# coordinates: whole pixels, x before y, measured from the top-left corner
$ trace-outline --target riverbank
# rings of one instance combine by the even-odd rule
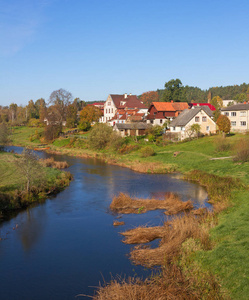
[[[37,180],[34,180],[28,192],[26,188],[26,179],[21,169],[16,166],[21,157],[13,153],[0,152],[0,200],[0,217],[4,218],[9,215],[12,211],[23,209],[36,202],[42,201],[50,195],[57,193],[69,185],[71,178],[70,173],[51,168],[44,167],[40,165],[37,171]],[[31,172],[31,168],[27,171]]]
[[[193,170],[197,170],[201,171],[200,176],[192,179],[209,188],[209,193],[215,189],[215,194],[221,200],[229,187],[229,197],[227,198],[226,209],[215,216],[215,221],[208,230],[210,239],[212,242],[212,248],[207,250],[201,249],[195,242],[190,246],[183,245],[183,253],[187,253],[184,257],[186,263],[182,268],[186,274],[192,274],[193,268],[198,271],[196,275],[207,272],[211,272],[221,284],[223,293],[223,298],[227,299],[228,295],[233,299],[246,299],[249,293],[248,270],[249,261],[247,236],[249,228],[248,222],[249,216],[249,208],[248,203],[249,193],[247,189],[249,178],[249,163],[235,162],[230,158],[222,160],[212,160],[212,158],[233,156],[233,146],[239,143],[241,138],[248,138],[247,136],[235,135],[226,138],[231,147],[227,150],[223,151],[217,151],[216,136],[204,138],[183,143],[160,145],[150,144],[155,151],[156,155],[148,157],[142,157],[140,150],[149,145],[144,141],[140,139],[137,143],[131,140],[130,144],[137,147],[130,147],[130,151],[125,154],[121,154],[114,150],[110,147],[100,151],[95,151],[89,148],[87,141],[83,140],[71,139],[61,139],[60,141],[50,145],[50,151],[60,154],[64,154],[82,157],[93,157],[101,159],[109,163],[131,168],[135,171],[153,173],[167,173],[176,171],[185,174]],[[227,177],[240,180],[244,187],[235,187],[230,190],[230,185],[228,180],[222,180],[223,177]],[[210,175],[215,175],[212,185],[209,184]],[[220,183],[226,181],[228,186],[224,185],[224,189],[220,187]],[[206,292],[206,300],[208,298],[209,289]],[[120,285],[121,290],[125,285]],[[201,280],[205,280],[204,278],[200,276]],[[35,145],[30,142],[30,146]],[[203,176],[204,172],[207,176]]]

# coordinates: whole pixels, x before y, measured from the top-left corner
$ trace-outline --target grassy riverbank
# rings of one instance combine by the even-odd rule
[[[47,197],[49,194],[58,192],[66,186],[68,185],[71,178],[70,174],[66,172],[62,172],[57,169],[42,167],[40,167],[40,171],[43,175],[41,179],[34,182],[29,192],[26,191],[26,181],[24,176],[20,169],[16,167],[17,162],[20,158],[18,155],[4,152],[0,152],[0,216],[4,217],[6,215],[11,211],[23,208],[29,205],[34,202],[40,201]]]
[[[221,284],[223,293],[223,298],[228,299],[229,295],[233,299],[248,299],[249,289],[249,247],[248,237],[249,227],[249,193],[248,189],[249,177],[249,162],[233,161],[234,149],[235,145],[240,143],[241,138],[248,139],[249,137],[238,134],[225,138],[230,145],[225,151],[216,150],[218,142],[216,136],[207,137],[182,143],[161,145],[148,144],[153,148],[156,155],[143,158],[142,149],[148,145],[142,138],[137,142],[130,140],[127,149],[126,154],[122,154],[111,146],[99,151],[92,150],[89,145],[87,139],[60,139],[50,145],[52,151],[76,156],[91,157],[97,157],[103,159],[108,163],[116,164],[143,172],[157,172],[161,173],[177,171],[185,174],[194,170],[201,170],[200,178],[189,177],[192,179],[198,181],[209,189],[209,195],[214,202],[220,201],[225,197],[227,208],[215,216],[215,226],[211,226],[209,231],[212,248],[203,250],[195,245],[187,251],[187,255],[182,261],[186,274],[191,273],[195,267],[212,273]],[[31,133],[31,129],[19,128],[13,135],[13,144],[21,145],[25,144],[33,147],[37,144],[26,140],[28,129]],[[242,183],[237,186],[231,186],[229,177]],[[202,298],[208,299],[208,288]],[[215,174],[213,182],[208,181]],[[229,157],[224,159],[212,159]],[[200,280],[204,279],[200,275]]]

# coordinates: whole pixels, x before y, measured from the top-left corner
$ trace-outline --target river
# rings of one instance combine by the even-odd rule
[[[205,190],[196,184],[180,180],[177,175],[157,175],[141,174],[125,168],[109,165],[99,160],[53,155],[56,160],[66,160],[70,166],[67,170],[73,174],[74,179],[66,189],[54,197],[48,199],[42,203],[22,211],[15,216],[0,224],[0,287],[0,300],[7,300],[74,299],[79,294],[93,295],[95,288],[103,279],[107,282],[111,280],[111,276],[120,275],[132,276],[137,275],[145,277],[150,274],[150,271],[138,266],[132,265],[128,257],[131,246],[122,243],[122,237],[119,232],[141,225],[162,225],[166,218],[162,211],[157,211],[140,214],[123,215],[120,220],[125,222],[125,226],[115,227],[111,224],[118,218],[109,209],[112,197],[120,192],[126,192],[137,197],[159,197],[166,192],[177,192],[183,200],[191,199],[196,207],[206,205],[207,195]],[[22,149],[17,147],[8,147],[20,153]],[[38,153],[43,157],[52,156],[45,153]]]

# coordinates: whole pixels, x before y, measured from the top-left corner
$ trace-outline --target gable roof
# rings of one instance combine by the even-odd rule
[[[149,124],[147,124],[143,122],[136,122],[132,123],[117,123],[113,126],[120,130],[121,129],[147,129],[151,127],[151,125]]]
[[[190,103],[190,107],[195,106],[207,106],[212,110],[210,111],[215,111],[216,109],[212,104],[208,103]]]
[[[142,109],[147,107],[138,99],[136,95],[127,95],[126,99],[124,95],[110,94],[111,97],[114,103],[117,108],[127,108],[131,109],[138,108]],[[126,102],[123,106],[121,103],[121,102]]]
[[[228,107],[222,108],[221,111],[236,111],[245,110],[249,110],[249,104],[247,103],[239,103],[241,104],[236,104]]]
[[[172,112],[179,111],[183,111],[184,109],[188,109],[188,103],[186,102],[152,102],[150,107],[149,110],[153,105],[159,113],[159,111],[162,112],[170,111]]]
[[[184,126],[197,114],[202,110],[210,117],[212,117],[212,112],[208,106],[203,106],[201,107],[195,107],[191,109],[187,109],[183,111],[180,115],[171,122],[169,126],[172,127],[180,126]]]

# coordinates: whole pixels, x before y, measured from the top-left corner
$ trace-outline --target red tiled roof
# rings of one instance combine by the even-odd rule
[[[188,109],[188,107],[189,107],[187,102],[174,102],[172,103],[171,103],[173,107],[174,107],[176,111],[182,111],[186,109]]]
[[[152,101],[151,106],[155,105],[153,106],[155,107],[157,111],[176,111],[176,110],[173,106],[171,102],[153,102]]]

